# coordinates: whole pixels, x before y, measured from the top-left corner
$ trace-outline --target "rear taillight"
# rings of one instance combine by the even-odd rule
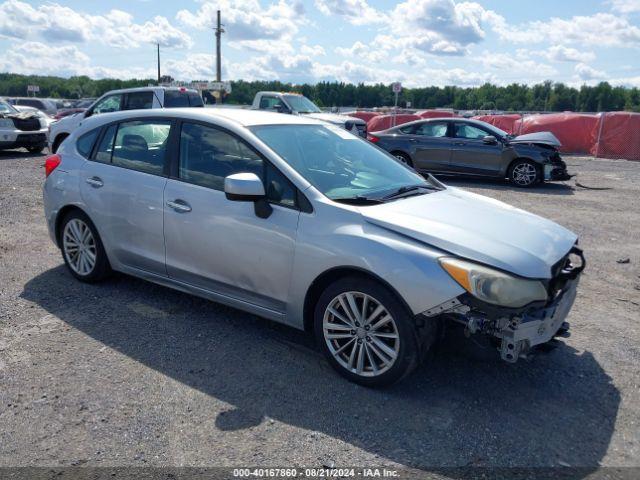
[[[55,154],[50,156],[45,160],[44,168],[45,166],[45,174],[47,178],[61,163],[61,158],[59,155]]]
[[[377,143],[380,139],[381,138],[369,134],[368,136],[367,134],[367,138],[370,142],[374,143]]]

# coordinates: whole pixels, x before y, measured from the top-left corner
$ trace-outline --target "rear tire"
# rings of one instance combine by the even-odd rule
[[[420,362],[420,345],[430,345],[434,342],[424,342],[416,327],[412,314],[393,292],[386,287],[367,277],[354,275],[340,279],[327,287],[318,300],[314,312],[314,331],[317,342],[333,368],[341,375],[353,382],[370,387],[381,387],[400,381],[411,373]]]
[[[101,240],[95,227],[87,215],[77,209],[66,215],[60,226],[59,242],[65,264],[73,276],[82,282],[91,283],[99,282],[109,276],[112,271]]]
[[[518,187],[525,188],[529,188],[539,183],[542,179],[541,171],[537,165],[531,161],[522,159],[524,160],[515,160],[510,167],[508,172],[508,176],[511,183]]]
[[[413,164],[411,159],[406,153],[396,151],[391,153],[397,160],[406,165],[413,168]]]

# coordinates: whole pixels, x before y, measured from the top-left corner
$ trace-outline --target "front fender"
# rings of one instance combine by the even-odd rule
[[[353,213],[359,221],[321,231],[317,230],[318,225],[323,223],[313,219],[314,215],[301,215],[292,275],[286,322],[301,329],[304,325],[304,301],[309,288],[317,278],[327,271],[345,267],[373,274],[388,283],[401,297],[413,314],[420,314],[465,292],[440,266],[438,260],[444,252],[385,229],[366,222],[361,215]]]

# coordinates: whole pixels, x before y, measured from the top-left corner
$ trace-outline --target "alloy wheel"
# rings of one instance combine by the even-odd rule
[[[408,165],[408,161],[406,157],[404,155],[400,154],[395,154],[394,157],[400,161],[402,163],[406,165]]]
[[[537,179],[538,174],[535,166],[529,163],[520,163],[513,168],[512,177],[513,181],[517,184],[523,186],[528,186],[534,183]]]
[[[72,218],[65,226],[63,233],[63,249],[65,257],[71,269],[77,274],[81,276],[89,275],[94,269],[96,264],[97,252],[96,242],[91,230],[87,224],[78,218]]]
[[[351,291],[339,294],[330,302],[325,311],[323,319],[323,329],[324,339],[330,352],[338,363],[349,372],[366,377],[374,377],[382,374],[392,367],[399,355],[400,337],[395,320],[381,302],[371,296],[361,292]]]

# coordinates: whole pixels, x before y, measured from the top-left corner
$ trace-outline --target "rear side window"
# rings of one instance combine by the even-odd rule
[[[140,121],[126,122],[119,124],[113,148],[111,161],[113,165],[146,173],[158,175],[163,175],[166,149],[171,125],[170,121],[149,120],[151,121]]]
[[[146,109],[151,109],[153,106],[153,91],[145,91],[143,92],[134,92],[127,94],[123,110]]]
[[[198,93],[191,91],[183,90],[185,91],[177,90],[165,90],[164,95],[164,107],[167,108],[194,107],[203,107],[204,105],[202,99]]]
[[[448,122],[430,122],[428,123],[424,123],[416,127],[414,134],[430,137],[447,137]]]
[[[105,132],[101,140],[96,153],[95,158],[96,161],[104,163],[110,163],[113,150],[113,145],[115,137],[117,126],[112,124]]]
[[[100,129],[95,129],[81,136],[80,136],[76,143],[77,150],[84,158],[88,159],[90,156],[97,137]]]
[[[191,107],[204,107],[204,103],[202,98],[198,93],[194,92],[188,92],[187,94],[189,101]]]

